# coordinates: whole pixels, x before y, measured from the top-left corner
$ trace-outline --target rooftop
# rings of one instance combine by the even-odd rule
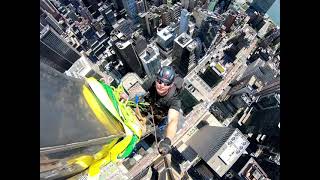
[[[222,74],[225,72],[225,68],[219,63],[218,63],[214,65],[214,68],[217,70]]]
[[[124,89],[128,90],[133,87],[135,83],[139,83],[140,85],[144,83],[143,82],[139,76],[135,73],[128,73],[121,79]]]
[[[173,36],[173,33],[174,29],[172,27],[168,26],[164,28],[156,34],[158,35],[158,36],[165,41],[169,39]]]
[[[196,42],[194,41],[192,41],[192,42],[188,44],[187,49],[190,51],[194,50],[197,46]]]
[[[117,42],[116,45],[119,49],[123,49],[130,45],[131,43],[131,41],[129,40],[124,42],[120,43],[122,42]]]
[[[159,55],[159,51],[157,47],[155,46],[148,46],[144,52],[140,55],[140,59],[143,61],[147,62],[157,58]]]
[[[239,175],[245,178],[245,180],[255,180],[253,179],[265,180],[270,179],[267,176],[267,175],[255,160],[251,157],[247,163],[244,166],[239,173]]]
[[[174,41],[180,45],[180,46],[184,48],[185,47],[190,43],[191,43],[193,39],[192,38],[192,37],[185,33],[185,32],[181,34],[174,40]]]

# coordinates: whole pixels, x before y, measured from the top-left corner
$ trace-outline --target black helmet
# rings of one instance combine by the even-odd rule
[[[157,76],[157,81],[160,83],[164,83],[166,85],[171,85],[173,82],[174,81],[175,73],[174,69],[170,66],[165,66],[161,68]]]

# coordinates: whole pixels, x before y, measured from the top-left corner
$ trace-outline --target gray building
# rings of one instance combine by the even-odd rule
[[[235,128],[212,126],[206,125],[200,128],[198,132],[189,139],[186,143],[190,148],[200,156],[207,164],[213,170],[221,177],[225,174],[244,152],[250,143],[247,139],[241,132],[239,129],[233,129]]]
[[[249,65],[245,72],[243,73],[242,78],[242,79],[249,78],[254,75],[257,79],[261,81],[265,84],[275,78],[276,73],[266,62],[263,66],[259,66],[259,61],[264,61],[259,58],[260,59],[256,60],[258,62],[255,62]]]
[[[51,14],[56,18],[62,17],[59,14],[59,12],[55,6],[48,0],[40,0],[40,8],[47,11],[47,12]]]
[[[156,35],[157,31],[157,29],[160,25],[160,15],[159,15],[156,13],[148,12],[144,12],[146,13],[141,13],[139,14],[140,22],[142,25],[143,32],[146,37],[152,37]]]
[[[124,8],[123,3],[121,0],[111,0],[115,9],[118,11],[122,10]]]
[[[132,34],[132,39],[134,47],[138,55],[140,55],[147,47],[147,42],[145,38],[137,31]]]
[[[128,73],[124,76],[123,76],[121,80],[123,87],[128,94],[130,100],[134,98],[136,94],[145,94],[146,92],[143,88],[142,86],[143,82],[141,78],[134,73]]]
[[[86,19],[90,21],[88,22],[92,22],[93,18],[94,19],[90,12],[89,11],[87,7],[82,7],[80,6],[78,10],[81,16],[86,18]]]
[[[158,49],[155,45],[150,45],[152,46],[148,46],[146,49],[140,56],[141,61],[145,71],[148,77],[151,79],[155,78],[155,77],[157,73],[161,67],[159,50]]]
[[[50,66],[51,64],[51,67],[54,63],[56,66],[62,67],[58,69],[60,70],[58,71],[62,72],[70,68],[73,63],[81,57],[80,53],[63,39],[60,35],[47,25],[48,26],[44,27],[40,33],[40,56],[44,57],[46,64]]]
[[[250,6],[254,9],[260,12],[265,14],[268,11],[275,1],[276,0],[253,0]]]
[[[42,30],[45,26],[40,23],[40,31],[42,31]]]
[[[220,122],[224,122],[227,119],[229,119],[233,117],[237,110],[234,106],[226,101],[221,101],[223,102],[215,102],[211,105],[209,110]]]
[[[50,14],[46,12],[45,15],[46,13],[45,21],[46,19],[47,24],[49,24],[57,33],[61,35],[64,31],[63,31],[62,27],[56,19]],[[44,25],[46,25],[45,23]]]
[[[106,76],[99,70],[98,66],[97,66],[90,61],[87,57],[83,56],[82,56],[66,71],[65,72],[66,75],[80,79],[88,78],[90,77],[94,77],[99,80],[101,78]]]
[[[266,95],[272,93],[280,93],[280,77],[276,77],[278,78],[274,79],[266,84],[266,85],[261,88],[262,89],[258,91],[255,95],[262,95],[260,96]]]
[[[167,5],[169,4],[162,4],[158,9],[160,10],[161,14],[162,23],[164,26],[168,26],[172,21],[172,19],[169,6]]]
[[[179,18],[181,13],[182,7],[180,2],[177,3],[170,7],[170,10],[169,10],[173,21],[176,22],[178,21],[178,17]]]
[[[250,94],[251,95],[257,92],[259,88],[261,88],[263,84],[262,83],[257,77],[253,75],[254,76],[249,76],[235,83],[234,83],[233,87],[229,90],[228,94],[231,95],[240,95],[244,93]]]
[[[181,3],[184,8],[189,10],[192,11],[193,9],[197,4],[197,0],[181,0]]]
[[[66,16],[74,21],[77,21],[79,18],[77,14],[76,15],[75,11],[71,10],[68,10]]]
[[[140,13],[144,13],[145,11],[145,9],[144,0],[139,0],[136,2],[137,8],[137,12]]]
[[[221,22],[215,18],[211,16],[206,16],[208,17],[205,17],[201,24],[200,28],[199,29],[198,36],[199,38],[206,48],[209,48],[212,43],[214,43],[214,40],[216,40],[216,36],[220,33],[219,32],[221,26]]]
[[[173,54],[173,62],[177,69],[180,75],[181,74],[184,78],[190,70],[196,66],[195,51],[197,45],[195,41],[187,34],[183,33],[177,37],[174,41]]]
[[[111,39],[111,44],[113,44],[113,46],[112,46],[116,53],[121,59],[122,61],[129,70],[136,73],[141,77],[145,76],[144,75],[144,73],[142,65],[137,53],[134,47],[132,40],[125,37],[122,33],[118,33],[118,34],[112,36]]]
[[[192,10],[192,15],[195,20],[195,24],[198,29],[200,27],[202,22],[209,14],[210,13],[206,10],[199,7],[195,7],[193,11]]]
[[[259,178],[260,179],[269,179],[266,173],[265,172],[257,162],[251,157],[248,161],[239,172],[238,175],[242,178],[243,178],[247,180],[255,179]]]
[[[114,34],[116,34],[120,32],[127,36],[129,36],[134,32],[132,26],[132,21],[124,19],[125,18],[122,18],[120,19],[114,24],[112,26],[114,29]]]
[[[138,13],[135,0],[122,0],[122,1],[124,8],[126,11],[128,15],[132,20],[134,22],[138,22]]]
[[[157,33],[157,42],[159,46],[163,49],[167,51],[173,47],[173,45],[174,39],[176,35],[175,30],[173,27],[169,26],[167,26]]]
[[[113,25],[116,23],[116,19],[114,15],[114,13],[110,5],[109,6],[105,5],[102,6],[98,9],[100,13],[101,13],[105,20],[109,22],[112,26]]]

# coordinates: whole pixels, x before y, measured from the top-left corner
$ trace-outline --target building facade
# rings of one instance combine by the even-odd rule
[[[71,66],[74,62],[80,58],[80,53],[63,39],[58,33],[54,31],[51,27],[47,25],[47,26],[44,27],[40,33],[40,56],[43,56],[46,61],[47,62],[51,62],[48,64],[54,64],[57,66],[62,67],[58,70],[60,71],[64,71],[71,67]]]

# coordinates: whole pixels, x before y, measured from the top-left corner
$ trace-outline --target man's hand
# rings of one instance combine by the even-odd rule
[[[167,138],[165,138],[159,142],[159,148],[158,150],[161,155],[165,155],[168,154],[171,149],[171,141],[170,139],[166,137]]]

